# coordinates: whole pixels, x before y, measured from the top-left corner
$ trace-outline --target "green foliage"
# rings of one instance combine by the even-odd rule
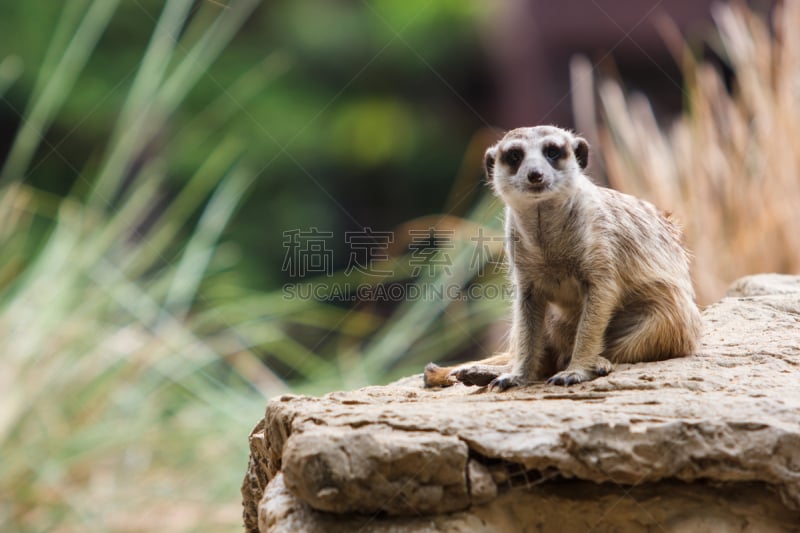
[[[453,92],[454,85],[466,99],[480,98],[483,77],[476,67],[481,64],[474,21],[482,4],[475,2],[334,2],[311,0],[260,3],[227,48],[224,61],[215,61],[219,51],[192,49],[209,23],[224,9],[225,2],[183,2],[159,20],[162,0],[137,0],[133,2],[68,2],[62,15],[60,2],[0,3],[0,50],[25,65],[19,82],[11,87],[7,100],[20,114],[29,100],[42,64],[42,80],[58,67],[55,52],[68,46],[81,14],[91,5],[103,15],[114,12],[105,31],[76,33],[87,46],[99,39],[72,92],[51,86],[63,100],[59,113],[43,124],[46,140],[31,157],[35,163],[27,169],[26,181],[60,195],[81,184],[53,149],[64,155],[76,170],[96,162],[105,145],[124,139],[110,138],[108,128],[124,105],[130,89],[147,99],[147,85],[162,76],[200,76],[183,86],[187,94],[163,95],[180,106],[139,117],[158,141],[126,148],[147,159],[169,151],[167,174],[171,184],[185,183],[224,134],[239,137],[254,161],[254,186],[225,235],[244,249],[238,283],[253,288],[274,289],[286,280],[280,272],[282,230],[314,226],[340,232],[354,224],[345,211],[361,225],[389,229],[407,219],[439,210],[446,198],[454,167],[474,130],[485,125]],[[150,63],[140,66],[142,49],[151,46]],[[175,47],[166,65],[161,53]],[[163,31],[150,35],[158,19]],[[177,62],[186,58],[183,72],[177,72]],[[180,43],[170,44],[173,35],[181,35]],[[19,120],[13,112],[4,122]],[[415,194],[423,186],[427,194]]]
[[[477,119],[468,112],[454,113],[452,99],[430,68],[459,70],[470,57],[450,52],[469,48],[473,8],[462,2],[369,3],[281,2],[262,5],[253,0],[230,2],[77,0],[73,2],[0,2],[0,91],[3,123],[19,124],[0,171],[0,444],[0,529],[17,531],[70,530],[239,530],[239,484],[247,463],[247,433],[262,412],[266,398],[292,390],[312,392],[383,382],[471,346],[471,334],[502,313],[503,302],[416,301],[395,308],[286,298],[279,288],[282,230],[315,226],[337,230],[343,213],[328,194],[367,189],[388,176],[394,208],[377,207],[382,217],[358,221],[380,227],[440,208]],[[392,253],[393,281],[431,285],[495,283],[497,277],[477,278],[466,230],[481,225],[497,233],[497,204],[487,199],[460,208],[468,216],[415,223],[424,228],[446,221],[459,229],[451,272],[411,281],[402,252]],[[463,197],[473,199],[477,170]],[[341,207],[357,212],[361,198]],[[342,274],[309,283],[346,280]],[[447,40],[435,37],[445,27]]]

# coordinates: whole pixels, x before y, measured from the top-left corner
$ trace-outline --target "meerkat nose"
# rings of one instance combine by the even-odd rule
[[[535,183],[533,184],[540,183],[542,180],[543,174],[540,172],[536,170],[531,170],[528,174],[527,178],[530,183]]]

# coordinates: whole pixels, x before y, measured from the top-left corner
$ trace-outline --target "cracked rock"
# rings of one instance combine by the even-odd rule
[[[283,474],[288,489],[316,509],[339,513],[355,512],[368,513],[385,512],[396,515],[430,514],[462,509],[470,505],[466,477],[468,446],[456,437],[427,432],[398,431],[378,426],[345,430],[326,428],[314,432],[300,433],[288,440],[283,452]]]

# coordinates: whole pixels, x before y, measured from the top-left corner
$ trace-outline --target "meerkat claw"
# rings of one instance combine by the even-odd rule
[[[549,378],[546,383],[550,385],[568,386],[582,382],[588,380],[588,378],[584,377],[579,374],[575,372],[561,372]]]
[[[610,370],[609,365],[598,365],[595,369],[587,369],[565,370],[554,375],[546,381],[547,384],[552,385],[568,386],[583,382],[592,380],[598,377],[609,375]]]
[[[522,385],[520,379],[516,376],[512,374],[504,374],[494,378],[489,384],[489,390],[495,392],[504,392],[510,388]]]

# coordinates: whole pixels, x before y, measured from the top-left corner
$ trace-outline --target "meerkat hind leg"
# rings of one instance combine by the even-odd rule
[[[581,363],[576,369],[570,363],[565,370],[554,375],[547,382],[551,384],[568,385],[606,375],[612,370],[612,363],[634,363],[659,360],[686,355],[692,352],[695,346],[695,340],[699,333],[699,316],[696,322],[675,320],[676,311],[666,305],[670,302],[668,294],[659,301],[638,301],[628,302],[612,316],[604,336],[605,349],[602,355]]]
[[[486,359],[476,362],[464,364],[455,368],[449,373],[459,381],[467,385],[483,386],[487,385],[499,376],[511,370],[513,356],[508,353],[500,353]]]
[[[424,382],[426,387],[445,387],[450,386],[459,381],[467,385],[483,386],[499,375],[509,371],[510,367],[511,355],[507,353],[499,353],[483,360],[464,363],[460,365],[445,367],[441,367],[433,363],[427,365],[424,372]]]
[[[500,376],[509,372],[512,368],[510,364],[504,365],[495,365],[475,364],[470,366],[456,369],[451,372],[454,377],[466,385],[485,386],[493,382]]]

